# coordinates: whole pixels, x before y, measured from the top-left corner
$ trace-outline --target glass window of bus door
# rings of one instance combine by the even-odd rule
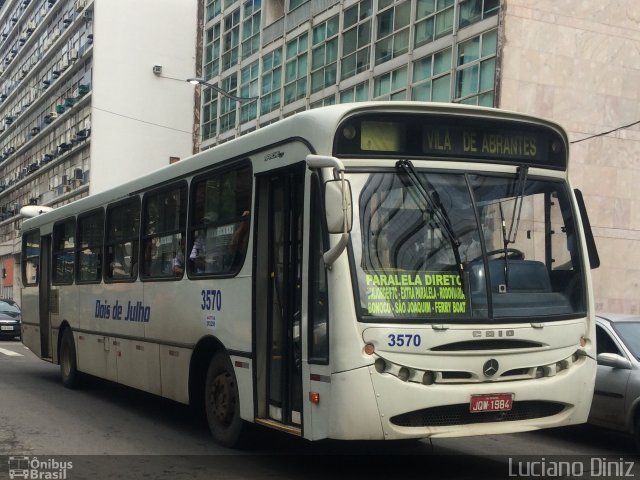
[[[101,208],[80,216],[77,221],[78,228],[76,274],[76,283],[96,283],[101,281],[102,275],[103,247],[104,219],[104,210]]]
[[[355,280],[363,319],[367,321],[466,321],[472,319],[502,318],[560,317],[581,312],[584,304],[578,251],[574,249],[570,268],[549,259],[563,259],[560,239],[566,233],[567,245],[571,245],[570,233],[576,231],[564,183],[529,179],[523,192],[517,193],[518,176],[471,175],[417,171],[417,181],[408,182],[401,171],[389,172],[347,174],[353,189],[355,221],[352,242],[357,274]],[[503,217],[507,228],[518,232],[505,255]],[[573,299],[563,279],[576,278]],[[523,206],[514,220],[513,205],[518,195]],[[425,190],[429,200],[415,192],[419,187]],[[545,213],[548,207],[555,215]]]
[[[311,200],[310,233],[309,277],[308,340],[309,363],[327,364],[329,360],[328,312],[328,299],[327,278],[323,255],[327,246],[324,218],[323,203],[321,197],[321,178],[314,172],[311,176]]]
[[[152,192],[144,196],[143,205],[142,238],[142,251],[146,253],[142,260],[141,275],[143,279],[159,278],[174,279],[182,278],[185,265],[185,238],[187,203],[187,185],[185,181],[177,185],[173,185],[156,192]]]
[[[36,230],[25,233],[23,237],[22,252],[24,258],[22,272],[22,281],[24,286],[34,286],[38,284],[40,257],[40,235],[39,230]]]
[[[110,205],[107,209],[105,244],[105,281],[131,281],[136,279],[138,271],[138,256],[140,213],[140,201],[139,196],[114,205]],[[145,257],[150,252],[144,252]]]
[[[53,237],[52,254],[53,258],[52,273],[52,284],[69,284],[73,283],[75,266],[75,245],[76,225],[75,218],[71,218],[55,224],[53,230]]]

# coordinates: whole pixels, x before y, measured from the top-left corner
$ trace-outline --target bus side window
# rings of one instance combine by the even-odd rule
[[[140,207],[139,198],[135,198],[109,207],[107,212],[106,251],[106,279],[111,280],[134,280],[137,276],[138,234],[139,229]]]
[[[184,270],[186,214],[187,210],[187,183],[182,181],[177,184],[166,187],[161,190],[144,195],[143,203],[141,276],[144,279],[153,279],[157,278],[172,279],[181,279]]]
[[[104,218],[104,209],[99,209],[78,217],[78,237],[76,246],[77,250],[76,254],[77,258],[76,265],[76,281],[81,283],[94,282],[99,282],[102,276],[103,246]]]
[[[23,285],[28,286],[33,286],[38,284],[39,263],[40,255],[40,234],[38,230],[24,234],[23,240],[22,251],[24,256],[23,267]]]
[[[234,169],[209,173],[194,180],[191,190],[191,199],[187,269],[191,275],[227,275],[237,273],[242,265],[247,249],[250,224],[250,211],[252,187],[251,168],[246,164]]]

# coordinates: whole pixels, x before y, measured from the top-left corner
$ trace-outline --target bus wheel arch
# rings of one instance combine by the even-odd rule
[[[231,360],[223,344],[216,337],[204,337],[196,346],[192,355],[189,376],[189,397],[191,405],[206,418],[212,434],[216,442],[227,447],[237,446],[240,442],[244,424],[240,417],[239,410],[239,400],[237,382]]]
[[[227,447],[238,447],[242,442],[245,423],[240,416],[240,401],[237,381],[234,369],[229,356],[225,351],[219,350],[211,359],[207,372],[204,397],[207,420],[212,435],[217,443]]]

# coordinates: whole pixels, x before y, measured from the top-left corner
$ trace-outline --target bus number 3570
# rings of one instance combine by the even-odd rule
[[[209,311],[213,310],[220,311],[222,302],[221,297],[221,291],[213,289],[204,289],[201,291],[202,301],[201,306],[202,310],[206,310]]]
[[[421,336],[418,334],[388,334],[388,346],[392,347],[396,347],[411,346],[417,347],[421,345]]]

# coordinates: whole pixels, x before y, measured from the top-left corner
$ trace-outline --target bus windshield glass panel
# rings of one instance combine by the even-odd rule
[[[414,170],[412,164],[410,170],[398,167],[395,171],[347,174],[353,188],[354,222],[352,241],[356,272],[355,281],[363,321],[441,321],[474,322],[478,319],[498,321],[565,318],[585,314],[585,294],[581,255],[576,236],[577,230],[568,188],[565,182],[528,177],[526,169],[520,168],[516,175],[455,174]]]

